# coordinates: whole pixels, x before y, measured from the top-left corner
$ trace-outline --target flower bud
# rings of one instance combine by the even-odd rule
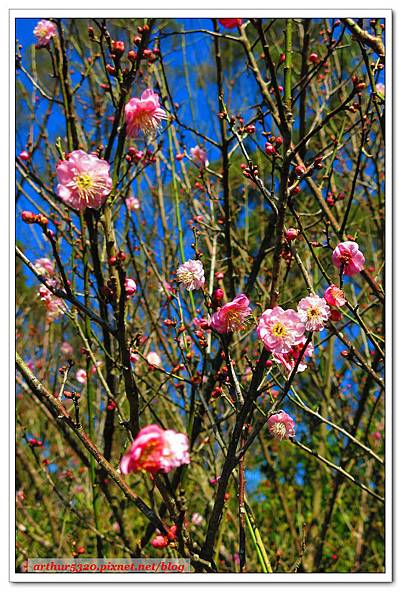
[[[133,50],[130,50],[128,53],[128,58],[131,62],[135,62],[137,58],[137,52]]]
[[[123,41],[117,40],[113,40],[112,43],[112,50],[115,55],[119,57],[123,55],[125,50],[125,46]]]
[[[299,233],[299,230],[294,228],[289,228],[285,233],[285,239],[289,242],[294,240],[298,237]]]
[[[223,289],[219,288],[215,290],[213,294],[214,299],[219,302],[220,301],[223,299],[224,295]]]
[[[168,543],[168,539],[164,536],[160,535],[158,535],[151,541],[151,545],[155,548],[161,549],[167,547]]]
[[[21,215],[22,220],[26,223],[29,224],[31,224],[36,223],[37,219],[36,215],[30,211],[23,211]]]
[[[273,155],[277,152],[276,151],[275,147],[271,144],[267,142],[265,145],[265,151],[267,155]]]
[[[27,161],[31,158],[30,157],[29,153],[25,150],[24,150],[20,152],[19,156],[20,160]]]

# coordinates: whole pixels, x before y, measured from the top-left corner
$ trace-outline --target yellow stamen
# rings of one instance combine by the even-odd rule
[[[312,319],[311,320],[318,318],[320,315],[319,309],[315,307],[313,308],[309,308],[307,312],[308,319]]]
[[[85,192],[89,190],[93,185],[93,178],[89,175],[90,174],[85,173],[78,175],[76,178],[76,182],[78,187],[80,191]]]
[[[275,323],[272,328],[272,334],[276,337],[284,337],[286,334],[286,330],[285,326],[281,323]]]

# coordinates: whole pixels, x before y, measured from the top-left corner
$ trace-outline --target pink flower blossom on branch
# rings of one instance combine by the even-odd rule
[[[324,298],[329,305],[338,308],[343,306],[346,304],[346,300],[344,292],[339,288],[333,284],[326,289],[324,294]]]
[[[56,24],[48,20],[40,20],[36,25],[33,32],[37,39],[37,47],[43,47],[47,46],[52,38],[56,36],[57,28]]]
[[[282,410],[277,413],[269,417],[267,423],[268,429],[271,435],[275,438],[280,440],[287,439],[295,436],[295,425],[294,420],[284,411]]]
[[[203,521],[203,517],[200,513],[196,512],[194,514],[193,512],[191,519],[191,523],[196,526],[200,526]]]
[[[63,300],[51,292],[51,291],[46,285],[42,284],[39,288],[38,295],[41,301],[43,301],[46,307],[46,317],[47,321],[52,321],[59,317],[60,315],[64,314],[65,308],[65,304]],[[53,288],[59,287],[58,282],[54,279],[47,279],[47,284]]]
[[[64,314],[65,310],[65,304],[63,300],[53,295],[51,299],[46,302],[46,317],[48,321],[52,321]]]
[[[339,269],[343,266],[343,275],[353,276],[363,270],[365,261],[365,258],[358,245],[356,242],[346,241],[338,244],[332,255],[332,261],[335,267]]]
[[[168,540],[165,536],[159,535],[156,536],[156,537],[151,540],[151,544],[154,548],[159,549],[160,549],[164,548],[168,546]]]
[[[268,309],[262,313],[257,328],[257,332],[258,336],[262,341],[265,347],[275,353],[286,353],[291,351],[291,347],[301,342],[304,338],[305,326],[297,312],[291,309],[285,310],[278,306],[272,309]]]
[[[93,208],[97,209],[103,205],[112,188],[112,180],[109,175],[110,166],[107,161],[99,159],[95,155],[87,153],[81,150],[75,150],[69,154],[67,159],[59,162],[56,169],[59,183],[57,190],[59,196],[65,204],[77,210],[82,211],[86,208]]]
[[[138,198],[131,196],[132,197],[128,197],[125,201],[126,206],[129,211],[135,210],[139,210],[140,208],[140,201]]]
[[[305,331],[321,331],[325,326],[325,322],[330,318],[330,309],[325,300],[314,294],[311,295],[301,300],[298,304],[298,313],[302,321],[305,325]]]
[[[47,302],[51,300],[54,295],[51,290],[46,286],[48,285],[54,289],[58,287],[58,282],[54,279],[47,279],[46,281],[47,285],[42,284],[39,288],[38,294],[41,300],[42,301],[46,303]]]
[[[273,358],[275,362],[284,366],[288,373],[291,373],[295,367],[306,340],[305,337],[300,343],[292,347],[290,351],[286,353],[273,353]],[[307,364],[306,359],[312,357],[314,348],[312,343],[309,343],[307,346],[300,362],[297,369],[297,373],[302,372],[307,369]]]
[[[73,353],[73,349],[72,345],[67,342],[63,342],[61,345],[60,349],[62,353],[66,356],[71,356]]]
[[[207,159],[206,151],[197,145],[196,146],[190,149],[190,155],[193,161],[202,169],[203,169],[209,165],[209,161]]]
[[[160,284],[159,288],[159,292],[162,294],[169,296],[172,294],[174,294],[174,289],[172,285],[166,281],[164,281]]]
[[[76,379],[79,383],[84,384],[86,384],[87,380],[87,374],[85,370],[83,369],[78,369],[77,373],[76,374]]]
[[[54,264],[49,258],[45,257],[39,259],[35,261],[34,265],[36,269],[41,275],[46,276],[52,276],[54,273]]]
[[[205,279],[203,266],[201,260],[188,260],[180,266],[177,270],[176,276],[177,280],[181,285],[184,288],[188,291],[191,291],[201,289],[205,283]]]
[[[127,136],[132,137],[138,135],[141,131],[147,135],[155,133],[160,126],[162,120],[167,118],[166,111],[160,107],[159,95],[148,88],[142,93],[141,98],[132,97],[125,106],[125,120],[127,131]]]
[[[139,355],[135,352],[132,349],[130,352],[130,362],[134,363],[135,364],[139,359]]]
[[[162,364],[161,358],[160,357],[156,352],[152,351],[147,354],[146,358],[148,362],[151,366],[158,367]]]
[[[232,301],[227,303],[220,308],[212,315],[210,324],[212,329],[221,334],[242,330],[246,319],[251,313],[251,309],[249,307],[250,302],[245,294],[238,294]]]
[[[131,278],[127,278],[126,277],[124,286],[125,288],[125,293],[128,298],[134,294],[135,294],[137,287],[136,282]]]
[[[120,469],[123,474],[144,470],[154,474],[160,472],[168,473],[174,468],[190,462],[188,450],[188,439],[186,435],[172,430],[164,430],[157,425],[150,425],[141,430],[120,462]]]

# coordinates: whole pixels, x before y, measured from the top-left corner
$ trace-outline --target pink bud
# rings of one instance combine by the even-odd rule
[[[125,292],[127,297],[129,297],[135,294],[137,288],[136,283],[133,279],[129,278],[126,278],[125,281]]]
[[[30,157],[29,153],[25,150],[23,150],[19,155],[20,160],[27,161],[28,161]]]
[[[285,237],[287,241],[291,241],[295,240],[298,236],[299,234],[299,230],[294,228],[289,228],[285,233]]]
[[[276,153],[276,149],[275,148],[272,144],[268,143],[266,143],[265,146],[265,151],[267,155],[273,155]]]
[[[26,223],[28,224],[32,224],[36,222],[37,222],[37,216],[33,213],[30,211],[23,211],[21,215],[22,220]]]
[[[155,548],[159,548],[159,549],[167,547],[168,543],[168,539],[164,536],[160,535],[158,535],[151,541],[151,545]]]

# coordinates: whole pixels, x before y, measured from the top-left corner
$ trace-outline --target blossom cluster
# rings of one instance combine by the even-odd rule
[[[312,334],[323,330],[329,320],[340,320],[341,309],[347,302],[342,288],[331,283],[322,297],[312,293],[299,301],[296,310],[279,306],[268,308],[260,315],[256,328],[257,335],[271,355],[274,363],[282,366],[287,373],[304,371],[307,367],[306,361],[313,356]],[[95,153],[88,153],[81,149],[76,149],[64,155],[55,168],[58,180],[57,195],[66,206],[81,213],[88,209],[100,210],[108,198],[113,198],[116,184],[110,175],[110,163]],[[119,463],[122,474],[144,471],[154,474],[159,472],[168,473],[171,469],[190,463],[188,437],[171,429],[165,430],[158,425],[150,425],[142,428]],[[223,305],[224,290],[219,288],[213,293],[212,311],[207,319],[194,318],[197,337],[202,340],[204,328],[221,335],[228,335],[244,330],[252,315],[249,298],[242,292]],[[134,96],[125,104],[123,117],[127,139],[143,135],[153,137],[168,117],[159,96],[152,88],[146,88],[140,96]],[[53,262],[46,257],[37,260],[34,265],[39,275],[46,278],[46,285],[40,285],[38,296],[45,303],[48,320],[52,320],[65,311],[64,301],[50,291],[59,287]],[[365,258],[355,241],[339,242],[332,254],[332,263],[339,270],[341,286],[343,276],[354,276],[364,269]],[[205,273],[203,264],[197,257],[183,262],[176,271],[176,281],[182,289],[189,292],[202,291],[205,286]],[[295,436],[295,423],[288,414],[281,410],[269,416],[267,423],[270,434],[280,440]],[[39,47],[46,47],[57,34],[57,26],[51,21],[41,20],[33,30]],[[210,162],[205,149],[197,145],[189,149],[189,158],[199,170],[201,180]],[[143,152],[130,146],[127,156],[135,163],[156,160],[150,151]],[[151,351],[145,357],[150,370],[158,369],[163,363],[157,352]],[[227,29],[242,29],[242,18],[219,19],[220,25]],[[139,211],[142,202],[134,196],[127,196],[124,201],[128,212]],[[124,283],[125,298],[129,298],[137,292],[137,285],[134,279],[126,277]],[[301,232],[291,227],[284,232],[288,244],[297,239]],[[270,142],[264,147],[268,154],[275,154],[281,138],[276,138],[274,147]],[[45,224],[39,217],[25,211],[24,220],[29,223],[39,222]],[[85,385],[88,375],[84,369],[79,369],[76,374],[77,381]],[[168,297],[176,292],[166,281],[161,288]],[[123,53],[125,45],[121,42],[113,42],[114,53]],[[165,535],[154,539],[155,548],[169,542]],[[104,291],[109,300],[113,301],[113,290],[106,285]],[[134,350],[130,356],[131,363],[136,363],[140,356]],[[20,154],[21,160],[29,160],[29,154],[25,151]],[[72,353],[66,345],[62,351],[66,356]],[[221,281],[223,274],[216,274],[217,279]],[[186,155],[180,154],[175,157],[180,160]],[[93,373],[101,363],[96,363]]]
[[[46,318],[49,322],[54,320],[64,313],[65,309],[65,302],[51,291],[60,288],[60,284],[55,277],[55,271],[53,262],[46,256],[35,261],[34,266],[36,270],[41,276],[46,278],[46,286],[44,283],[39,286],[38,295],[40,299],[44,304],[46,309]]]

